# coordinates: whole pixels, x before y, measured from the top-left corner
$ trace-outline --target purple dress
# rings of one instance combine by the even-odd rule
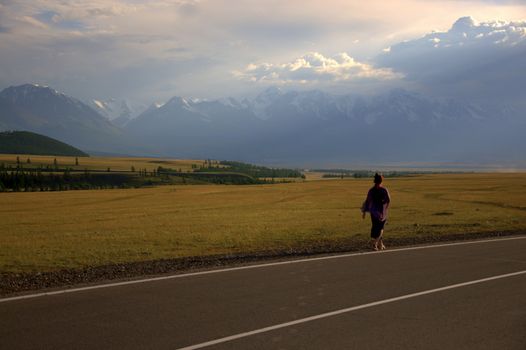
[[[367,198],[363,204],[362,209],[363,212],[369,212],[374,219],[381,221],[386,221],[388,214],[388,209],[390,202],[390,196],[388,191],[385,187],[381,186],[373,186],[368,192]]]
[[[371,238],[378,239],[381,235],[384,228],[385,223],[387,219],[388,209],[390,201],[390,197],[389,193],[387,189],[381,186],[375,186],[369,190],[367,197],[362,207],[362,212],[369,212],[371,215],[372,226],[371,229]]]

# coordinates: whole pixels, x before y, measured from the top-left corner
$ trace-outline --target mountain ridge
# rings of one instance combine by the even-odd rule
[[[61,140],[78,148],[86,150],[103,151],[110,149],[124,151],[125,138],[124,131],[102,116],[89,106],[79,100],[57,91],[49,87],[35,84],[26,84],[18,86],[12,86],[0,91],[0,130],[23,130],[37,133]]]
[[[92,118],[99,123],[97,133],[112,135],[98,142],[87,142],[84,148],[101,152],[126,154],[227,159],[264,163],[319,164],[329,161],[452,161],[475,160],[492,162],[498,159],[522,159],[518,151],[526,146],[520,135],[526,128],[520,112],[510,106],[493,104],[483,105],[452,99],[438,99],[402,89],[393,89],[388,92],[370,96],[353,94],[335,95],[318,90],[304,91],[285,91],[272,86],[253,99],[238,100],[231,98],[212,100],[187,99],[175,96],[162,105],[153,104],[138,116],[128,121],[121,127],[116,126],[92,109],[81,102],[51,89],[44,94],[52,101],[64,100],[67,105],[75,105],[80,113],[76,118],[81,124]],[[36,130],[39,122],[51,127],[51,134],[65,126],[54,122],[48,113],[37,113],[25,104],[44,98],[28,97],[28,92],[37,88],[24,85],[18,88],[19,97],[10,100],[13,90],[0,92],[0,107],[10,101],[9,107],[19,113],[22,124],[27,120]],[[9,116],[0,108],[0,129],[9,123]],[[80,114],[85,108],[90,110],[97,116]]]

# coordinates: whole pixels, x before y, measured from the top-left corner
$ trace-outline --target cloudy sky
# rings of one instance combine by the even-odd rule
[[[523,99],[526,86],[526,1],[471,0],[439,1],[431,0],[369,1],[339,0],[310,1],[306,0],[149,0],[74,0],[0,0],[0,88],[31,82],[49,85],[70,95],[83,99],[125,98],[146,103],[165,100],[175,95],[203,98],[252,95],[272,84],[292,89],[321,89],[338,93],[355,93],[375,91],[396,86],[441,95],[451,94],[483,99],[496,98]]]

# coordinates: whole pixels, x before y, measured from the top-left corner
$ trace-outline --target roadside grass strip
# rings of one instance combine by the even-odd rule
[[[283,265],[318,261],[325,260],[346,258],[374,254],[388,254],[416,250],[477,244],[493,243],[498,242],[505,241],[526,239],[526,235],[516,237],[468,241],[452,243],[435,244],[392,249],[381,251],[372,251],[344,254],[332,255],[313,258],[309,258],[243,266],[195,272],[194,273],[178,274],[142,279],[95,285],[84,287],[64,289],[60,290],[9,297],[0,299],[0,303],[49,296],[55,296],[70,293],[80,292],[98,289],[130,285],[144,283],[174,279],[229,272],[244,270],[264,268]],[[468,283],[469,284],[484,282],[486,280],[479,280],[479,282]]]

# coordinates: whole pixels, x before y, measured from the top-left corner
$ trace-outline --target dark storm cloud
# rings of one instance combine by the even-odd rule
[[[526,22],[500,22],[496,21],[479,23],[468,17],[460,18],[448,32],[434,32],[417,39],[394,45],[377,59],[379,65],[393,69],[404,74],[407,79],[419,83],[422,88],[440,95],[461,96],[474,99],[495,99],[516,100],[522,98],[526,79]]]

